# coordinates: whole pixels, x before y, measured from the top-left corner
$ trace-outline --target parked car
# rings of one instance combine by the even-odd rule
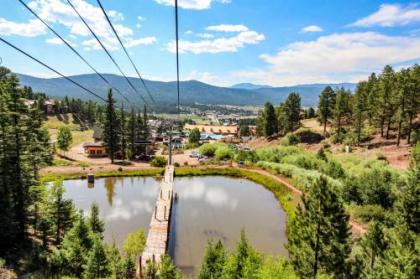
[[[192,158],[199,158],[200,154],[196,151],[192,151],[190,155],[188,155]]]

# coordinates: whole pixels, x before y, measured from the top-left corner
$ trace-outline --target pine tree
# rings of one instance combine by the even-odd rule
[[[109,154],[112,164],[113,164],[115,159],[116,153],[120,150],[119,145],[120,140],[119,139],[119,130],[118,132],[119,125],[117,115],[115,109],[115,101],[112,94],[112,89],[110,89],[108,93],[106,108],[106,111],[104,127],[104,140],[108,154]]]
[[[223,244],[219,240],[216,244],[212,240],[208,241],[203,261],[201,265],[201,269],[198,276],[199,279],[212,279],[221,278],[223,273],[224,266],[226,261],[226,252]]]
[[[90,228],[92,232],[99,235],[101,239],[103,237],[102,235],[105,229],[104,228],[104,222],[100,219],[99,214],[99,208],[97,204],[95,203],[94,202],[91,206],[90,211],[90,216],[88,219],[88,223]]]
[[[401,190],[400,199],[398,204],[398,208],[404,222],[409,229],[415,233],[420,234],[420,170],[415,170],[413,169],[410,173],[406,183]]]
[[[169,256],[165,254],[161,259],[161,261],[159,265],[157,278],[160,279],[181,279],[182,275],[178,268],[176,267]]]
[[[48,210],[49,220],[51,220],[52,226],[55,233],[55,242],[58,246],[61,242],[62,238],[68,230],[72,228],[75,216],[75,211],[74,206],[72,200],[66,199],[64,198],[64,194],[65,190],[63,186],[63,182],[58,179],[52,186],[49,192],[48,205],[49,206]]]
[[[345,211],[343,204],[324,176],[321,176],[309,190],[309,194],[302,197],[302,206],[299,204],[297,209],[296,216],[291,223],[288,236],[289,240],[288,248],[291,260],[297,274],[303,278],[314,278],[322,272],[333,274],[336,278],[341,278],[346,271],[346,261],[350,252],[350,245],[348,220],[349,218]]]
[[[122,105],[121,109],[120,122],[120,130],[119,128],[120,134],[120,141],[121,151],[122,157],[124,160],[128,158],[127,153],[127,128],[126,113],[125,113],[123,105]]]
[[[267,137],[271,136],[277,133],[278,129],[277,118],[275,110],[273,106],[270,102],[267,102],[264,107],[264,135]]]
[[[132,108],[128,122],[128,138],[130,154],[130,159],[134,159],[134,157],[136,154],[136,148],[135,144],[136,140],[136,112],[135,114],[134,108]]]
[[[290,93],[287,99],[284,104],[283,109],[284,112],[286,116],[286,121],[285,125],[287,132],[292,131],[293,131],[299,127],[300,123],[301,100],[301,99],[298,93]]]
[[[409,73],[410,77],[409,76],[410,89],[407,98],[407,105],[406,110],[409,118],[408,123],[407,139],[407,143],[411,144],[411,137],[413,125],[413,121],[420,110],[420,66],[417,64],[411,68]]]
[[[319,97],[318,112],[319,120],[323,125],[323,129],[324,137],[326,134],[326,130],[327,124],[329,120],[333,115],[333,110],[335,103],[335,95],[336,95],[333,89],[329,86],[328,86],[324,88]]]
[[[354,120],[353,122],[355,127],[357,138],[357,143],[360,144],[361,142],[361,136],[362,130],[364,126],[364,122],[367,112],[368,112],[367,103],[368,92],[367,91],[368,83],[366,82],[360,82],[357,86],[354,99],[353,106],[353,114]]]
[[[343,120],[344,119],[349,116],[350,110],[350,106],[349,102],[350,98],[350,94],[343,88],[340,89],[336,91],[336,100],[333,112],[335,120],[336,131],[337,135],[337,139],[340,143],[341,140],[340,135],[341,137],[341,132],[342,128]]]
[[[83,277],[87,279],[96,278],[108,278],[111,273],[110,264],[104,246],[101,241],[100,237],[93,237],[93,244],[92,248],[89,252],[87,258],[87,262],[83,273]]]

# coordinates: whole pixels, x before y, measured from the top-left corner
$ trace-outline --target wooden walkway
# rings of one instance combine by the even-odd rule
[[[155,261],[156,264],[159,264],[162,256],[166,253],[167,249],[169,234],[171,213],[173,197],[173,188],[174,166],[168,166],[165,171],[164,177],[161,183],[159,194],[152,217],[146,243],[146,246],[141,256],[141,264],[144,268],[148,261]]]

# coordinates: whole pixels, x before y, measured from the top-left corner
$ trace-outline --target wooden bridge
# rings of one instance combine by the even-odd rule
[[[173,188],[174,166],[168,166],[165,170],[164,177],[161,183],[159,194],[151,220],[145,248],[140,258],[140,263],[141,267],[145,267],[149,261],[153,261],[157,264],[159,264],[161,259],[167,250],[169,236],[170,222],[173,198]]]

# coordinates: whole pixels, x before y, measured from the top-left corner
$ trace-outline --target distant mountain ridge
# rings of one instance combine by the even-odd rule
[[[222,87],[215,86],[194,80],[189,81],[182,81],[180,84],[180,102],[183,104],[191,104],[195,103],[208,104],[249,105],[261,105],[268,101],[277,104],[284,101],[289,93],[296,92],[300,94],[303,106],[316,106],[319,94],[327,84],[300,85],[285,87],[271,87],[255,85],[250,83],[242,85],[251,89]],[[31,86],[35,91],[44,92],[48,95],[54,97],[62,98],[66,96],[84,99],[95,99],[95,98],[63,78],[40,78],[22,74],[17,74],[22,85]],[[157,103],[176,103],[177,99],[176,88],[176,81],[168,82],[145,80],[146,84]],[[87,74],[81,75],[71,76],[71,78],[101,96],[105,97],[109,86],[105,83],[95,74]],[[140,97],[131,89],[125,79],[121,76],[110,74],[104,74],[104,76],[111,84],[117,88],[134,103],[141,103]],[[138,78],[129,78],[130,80],[147,101],[149,99],[141,82]],[[354,91],[356,84],[350,83],[343,83],[341,84],[331,84],[332,87],[343,87]],[[117,99],[123,99],[119,94],[113,93]]]
[[[250,83],[238,83],[240,84],[236,84],[229,87],[232,88],[237,89],[241,89],[254,90],[264,88],[272,88],[272,86],[266,85],[262,85]]]

